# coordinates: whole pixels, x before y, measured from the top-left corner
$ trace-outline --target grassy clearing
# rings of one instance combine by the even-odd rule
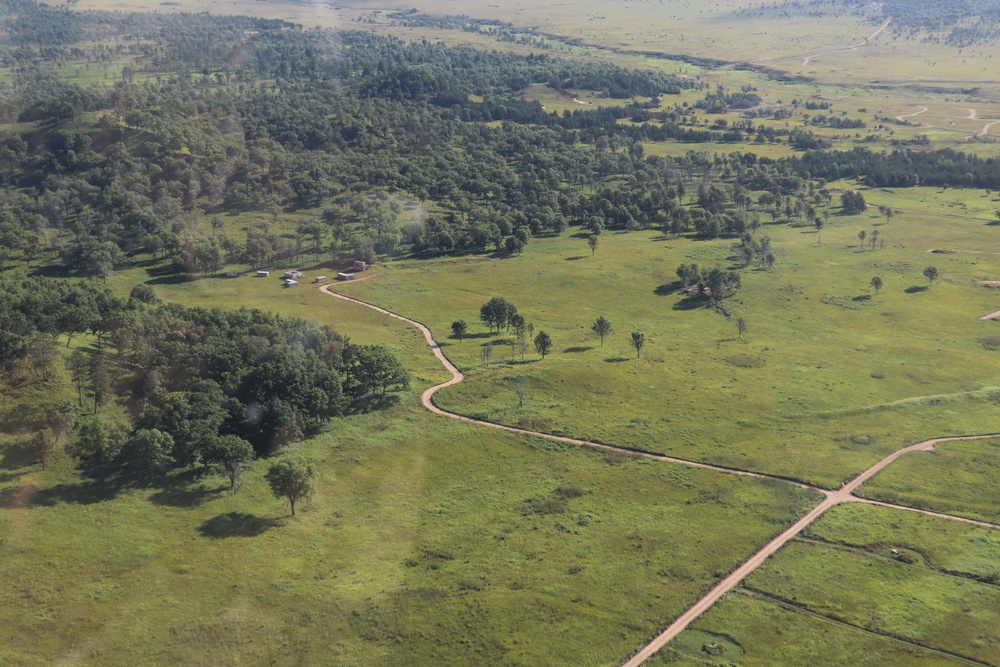
[[[72,660],[85,664],[270,664],[287,660],[349,664],[609,664],[628,653],[717,579],[815,501],[814,494],[786,485],[739,478],[513,436],[436,417],[419,407],[418,392],[445,376],[415,332],[397,322],[308,289],[284,290],[275,281],[247,277],[155,285],[161,296],[190,305],[235,307],[243,303],[330,323],[360,343],[386,343],[406,361],[416,387],[396,408],[337,421],[331,431],[297,447],[320,468],[318,495],[295,520],[267,490],[259,463],[238,495],[227,495],[223,479],[183,471],[164,480],[112,485],[81,477],[62,454],[44,471],[12,455],[9,442],[0,446],[0,576],[6,582],[0,597],[0,662],[24,666]],[[123,292],[142,270],[118,274],[109,284]]]
[[[709,636],[736,644],[743,653],[737,664],[747,667],[771,667],[775,665],[811,665],[819,667],[839,667],[846,665],[881,667],[952,667],[963,663],[932,652],[793,610],[772,602],[734,593],[725,597],[647,664],[689,666],[712,664],[702,647]],[[719,662],[725,663],[726,653]]]
[[[919,554],[920,562],[939,570],[966,575],[988,581],[1000,581],[1000,531],[960,522],[882,507],[854,503],[835,507],[808,528],[805,534],[810,537],[891,556],[891,549],[904,550]]]
[[[832,216],[819,245],[813,228],[767,225],[758,233],[772,236],[779,258],[775,271],[745,271],[743,291],[725,304],[732,317],[746,317],[751,331],[740,340],[734,323],[682,293],[673,270],[681,263],[732,266],[730,242],[668,239],[654,232],[604,233],[594,257],[578,235],[533,240],[521,256],[505,259],[487,257],[390,262],[378,278],[338,289],[421,320],[435,331],[450,357],[468,374],[468,380],[437,395],[441,406],[507,424],[526,424],[545,430],[838,486],[841,480],[902,445],[932,436],[989,431],[998,413],[994,397],[1000,378],[979,338],[994,333],[995,323],[977,319],[997,307],[996,292],[977,283],[981,277],[1000,274],[998,257],[971,253],[929,254],[928,249],[945,246],[970,250],[989,248],[998,230],[980,222],[904,213],[886,225],[875,211],[862,216]],[[490,335],[477,321],[479,306],[495,294],[509,298],[535,327],[552,335],[555,350],[543,361],[530,349],[522,364],[506,333]],[[883,251],[860,247],[856,233],[877,228],[887,243]],[[589,326],[601,314],[616,328],[602,348]],[[452,320],[467,319],[473,335],[462,342],[448,337]],[[639,360],[627,342],[629,331],[645,332],[646,346]],[[521,377],[528,383],[524,406],[519,411],[514,380]],[[930,263],[943,275],[929,288],[921,272]],[[494,346],[493,363],[485,369],[479,355],[487,342]],[[867,285],[872,275],[881,275],[886,286],[877,297]]]
[[[1000,523],[1000,491],[995,484],[1000,468],[1000,439],[975,441],[962,441],[939,443],[933,453],[916,453],[905,457],[877,475],[862,488],[862,494],[875,499],[993,522]]]
[[[288,651],[304,662],[333,660],[342,664],[610,664],[625,654],[807,504],[807,494],[783,485],[766,484],[573,449],[489,432],[427,416],[412,403],[389,412],[350,419],[301,448],[321,469],[318,496],[297,519],[289,520],[285,504],[270,497],[257,469],[238,496],[227,496],[221,478],[180,475],[148,488],[109,489],[79,479],[63,460],[44,472],[16,469],[2,489],[9,506],[2,513],[3,615],[0,650],[4,664],[47,664],[75,656],[89,664],[265,664]]]
[[[814,543],[797,541],[787,546],[747,579],[746,586],[803,607],[807,610],[883,634],[904,639],[993,664],[1000,642],[1000,588],[961,577],[946,575],[927,568],[865,553]]]

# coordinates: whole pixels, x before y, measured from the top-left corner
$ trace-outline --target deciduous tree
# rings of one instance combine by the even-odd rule
[[[299,457],[293,456],[285,456],[273,462],[265,475],[265,479],[268,483],[274,496],[278,498],[285,498],[289,501],[292,516],[295,516],[295,506],[298,501],[311,495],[314,491],[314,484],[313,479],[315,475],[314,468]]]
[[[883,280],[879,276],[875,276],[871,279],[870,284],[875,290],[877,295],[883,286]]]
[[[534,343],[536,351],[541,355],[543,360],[551,349],[552,345],[552,338],[544,331],[539,331],[539,333],[535,336]]]

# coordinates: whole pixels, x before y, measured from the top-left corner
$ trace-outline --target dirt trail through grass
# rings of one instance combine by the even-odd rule
[[[824,51],[806,56],[802,64],[804,66],[809,65],[812,59],[817,58],[821,56],[839,53],[844,53],[856,51],[861,47],[868,45],[871,41],[875,39],[885,30],[886,30],[892,21],[891,17],[885,21],[877,30],[866,38],[862,42],[845,47],[834,49]]]
[[[610,451],[662,461],[675,463],[730,474],[773,480],[793,484],[805,488],[812,488],[823,493],[829,492],[804,483],[776,476],[719,466],[611,445],[528,430],[473,418],[441,409],[433,401],[433,396],[440,390],[458,383],[464,379],[464,375],[446,356],[428,328],[421,323],[366,302],[340,294],[332,290],[332,285],[324,285],[319,289],[329,295],[371,309],[388,316],[405,322],[417,328],[422,334],[435,355],[453,377],[448,381],[428,388],[421,396],[421,401],[424,407],[434,413],[457,420],[489,427],[517,434],[543,438],[564,443]]]
[[[940,442],[1000,437],[1000,434],[934,438],[902,448],[887,456],[851,480],[845,481],[840,489],[835,491],[815,489],[825,495],[824,499],[794,524],[769,542],[698,600],[665,630],[623,663],[623,667],[637,667],[660,651],[663,647],[779,550],[832,507],[847,502],[860,502],[879,505],[952,519],[987,527],[1000,529],[997,525],[860,498],[854,495],[854,491],[879,472],[905,454],[918,451],[930,452]],[[446,356],[428,328],[421,323],[375,305],[334,292],[329,284],[319,289],[329,295],[373,310],[416,327],[422,334],[435,355],[453,377],[449,380],[426,389],[421,396],[422,405],[430,411],[449,418],[523,435],[654,459],[726,473],[780,481],[804,486],[808,485],[779,477],[727,468],[604,444],[527,430],[484,421],[444,410],[433,403],[433,396],[438,391],[461,382],[465,376]]]
[[[845,483],[840,490],[828,494],[826,499],[795,524],[766,545],[699,600],[651,642],[624,663],[622,667],[637,667],[650,658],[726,594],[732,590],[790,540],[795,537],[832,507],[845,502],[870,502],[852,495],[855,490],[883,469],[905,454],[917,451],[931,451],[938,442],[991,438],[997,435],[978,435],[935,438],[900,449],[886,457],[850,481]],[[876,503],[899,509],[913,509],[884,503]],[[993,528],[1000,527],[983,522],[977,525]],[[956,518],[949,515],[937,514],[944,518]]]
[[[917,116],[927,112],[929,108],[925,106],[919,105],[919,110],[908,114],[904,114],[896,117],[896,120],[902,121],[908,118]],[[931,127],[930,125],[926,127]]]

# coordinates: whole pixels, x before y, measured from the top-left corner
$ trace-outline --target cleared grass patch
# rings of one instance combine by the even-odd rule
[[[943,245],[971,251],[989,247],[996,229],[976,221],[905,213],[886,223],[877,211],[846,217],[834,211],[819,243],[814,228],[767,224],[757,233],[770,235],[779,257],[774,271],[745,270],[742,290],[725,304],[729,320],[682,290],[674,270],[683,263],[736,268],[732,242],[666,238],[658,232],[604,233],[593,257],[577,229],[556,238],[534,238],[522,255],[506,258],[484,256],[391,262],[377,279],[337,287],[347,293],[418,319],[431,327],[451,359],[468,375],[466,381],[437,394],[439,406],[513,426],[530,419],[550,432],[820,482],[832,487],[899,447],[937,435],[988,432],[1000,415],[1000,406],[993,400],[1000,376],[980,340],[996,327],[977,318],[996,309],[995,293],[977,282],[984,276],[1000,275],[1000,256],[973,253],[931,254],[926,251]],[[495,294],[509,299],[537,330],[545,330],[554,340],[554,351],[542,361],[530,347],[522,359],[510,332],[491,333],[477,323],[479,307]],[[615,330],[602,347],[589,328],[598,315],[610,319]],[[881,251],[859,245],[858,232],[877,228],[887,244]],[[639,360],[627,342],[629,331],[643,331],[647,343]],[[451,321],[469,321],[471,334],[463,341],[449,337]],[[921,271],[932,263],[942,275],[930,288]],[[750,330],[740,341],[734,318],[745,317]],[[493,345],[492,364],[485,368],[480,355],[484,345]],[[877,296],[867,283],[878,274],[886,284]],[[522,409],[515,391],[518,377],[527,387]],[[955,196],[981,196],[981,191],[948,192]],[[933,189],[923,189],[921,196],[934,197]]]
[[[916,453],[904,457],[866,483],[860,491],[865,497],[992,522],[1000,524],[1000,490],[995,483],[1000,470],[1000,439],[940,442],[932,453]]]
[[[865,550],[893,558],[892,548],[918,553],[927,566],[951,573],[959,574],[994,583],[1000,581],[1000,531],[927,515],[871,505],[854,503],[834,507],[804,532],[809,537]]]
[[[743,654],[737,664],[747,667],[772,667],[776,665],[810,665],[820,667],[842,667],[846,665],[877,667],[951,667],[965,663],[925,650],[799,612],[778,604],[733,592],[724,598],[677,638],[647,664],[654,665],[681,665],[685,667],[712,664],[701,649],[705,635],[720,636],[737,643]],[[694,644],[693,651],[687,647]]]

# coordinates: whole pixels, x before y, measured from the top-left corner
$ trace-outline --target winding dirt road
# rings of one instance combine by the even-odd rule
[[[918,451],[930,452],[940,442],[1000,437],[1000,433],[936,438],[914,444],[895,451],[835,491],[815,489],[825,495],[824,499],[794,524],[765,545],[693,604],[665,630],[623,663],[623,667],[637,667],[656,653],[726,594],[731,591],[770,557],[832,507],[843,503],[856,502],[888,507],[999,529],[995,524],[861,498],[854,495],[854,491],[879,472],[905,454]],[[332,285],[322,285],[320,290],[333,297],[368,308],[392,318],[408,323],[419,330],[437,358],[452,375],[450,380],[426,389],[421,396],[423,406],[436,414],[453,419],[514,433],[582,446],[617,452],[731,474],[781,481],[809,488],[815,487],[774,476],[738,470],[593,442],[532,431],[479,420],[444,410],[434,403],[433,396],[440,390],[461,382],[465,377],[446,356],[428,328],[419,322],[361,300],[340,294],[332,290]]]
[[[719,466],[663,455],[594,442],[528,430],[476,419],[457,413],[444,410],[434,403],[433,396],[439,391],[463,381],[464,376],[452,362],[448,359],[428,328],[419,322],[361,300],[346,296],[332,290],[332,285],[323,285],[320,290],[333,297],[368,308],[385,315],[405,322],[417,328],[422,334],[435,355],[445,368],[452,374],[452,378],[446,382],[431,387],[424,391],[421,397],[421,401],[424,407],[433,413],[456,420],[488,427],[516,434],[542,438],[559,442],[608,451],[613,451],[635,456],[680,464],[730,474],[778,481],[816,490],[826,494],[830,492],[800,482],[780,477]]]

